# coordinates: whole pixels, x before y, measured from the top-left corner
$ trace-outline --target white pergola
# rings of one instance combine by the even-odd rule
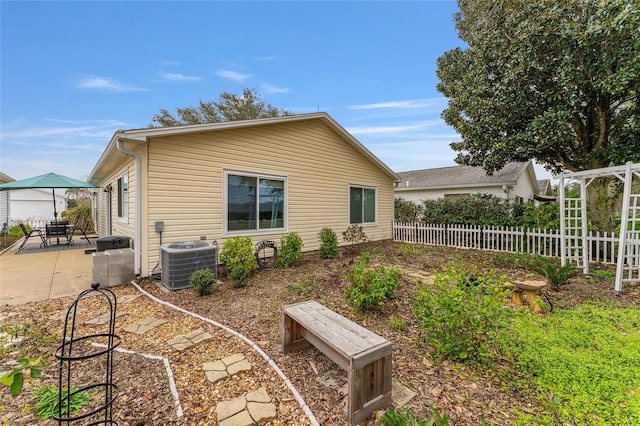
[[[621,223],[618,247],[617,265],[615,283],[615,294],[621,294],[623,282],[640,282],[640,226],[640,193],[632,193],[632,183],[634,176],[640,178],[640,163],[633,164],[629,162],[625,165],[577,172],[564,172],[560,174],[559,188],[562,266],[571,261],[581,268],[584,274],[589,274],[589,252],[590,248],[587,230],[587,187],[594,179],[602,177],[615,177],[624,182]],[[565,180],[578,180],[580,185],[580,198],[567,198],[564,190]]]

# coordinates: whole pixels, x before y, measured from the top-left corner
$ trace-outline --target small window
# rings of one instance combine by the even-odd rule
[[[286,200],[286,179],[277,177],[259,175],[226,173],[226,232],[234,232],[271,230],[284,230],[286,216],[285,212]]]
[[[349,189],[349,224],[359,224],[376,223],[376,189],[372,188],[351,186]]]
[[[128,219],[128,203],[129,205],[128,196],[128,178],[127,174],[125,174],[118,179],[117,184],[117,217],[121,219]]]

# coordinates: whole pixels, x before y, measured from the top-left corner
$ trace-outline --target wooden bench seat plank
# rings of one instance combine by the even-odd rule
[[[392,345],[389,341],[314,301],[307,301],[283,307],[281,349],[285,354],[310,344],[316,347],[348,373],[348,394],[347,413],[351,424],[358,424],[376,410],[388,406],[391,402]]]
[[[297,322],[303,324],[305,328],[333,343],[343,351],[345,356],[351,357],[355,357],[360,353],[378,345],[385,345],[389,343],[387,340],[357,324],[328,309],[316,302],[304,302],[300,304],[287,306],[286,314]]]

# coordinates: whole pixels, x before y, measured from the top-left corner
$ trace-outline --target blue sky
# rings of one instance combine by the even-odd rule
[[[452,21],[458,6],[455,1],[379,2],[375,1],[201,2],[26,2],[1,1],[0,6],[1,41],[0,170],[16,180],[52,171],[85,180],[116,129],[146,128],[156,112],[218,99],[221,92],[241,93],[243,88],[255,88],[267,103],[296,113],[327,112],[394,171],[401,171],[454,165],[455,154],[448,145],[459,136],[439,118],[447,102],[436,89],[436,59],[446,51],[462,45]]]

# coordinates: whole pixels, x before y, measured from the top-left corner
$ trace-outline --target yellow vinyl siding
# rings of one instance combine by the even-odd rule
[[[132,160],[127,162],[104,179],[101,185],[104,189],[110,185],[112,186],[111,198],[111,207],[110,211],[111,217],[111,229],[107,229],[107,221],[106,210],[108,207],[108,195],[103,190],[99,196],[99,208],[103,213],[99,214],[98,229],[97,231],[99,236],[114,235],[118,235],[130,237],[133,241],[134,235],[135,213],[135,199],[136,185],[134,167],[134,162]],[[126,172],[128,181],[128,217],[124,220],[118,218],[118,179]]]
[[[363,227],[371,240],[390,239],[393,213],[393,179],[318,119],[314,120],[179,136],[150,139],[148,151],[149,159],[147,172],[148,204],[146,229],[149,234],[149,269],[158,262],[159,233],[154,231],[155,221],[164,220],[163,244],[179,241],[196,240],[204,235],[209,243],[216,239],[221,245],[227,236],[223,235],[223,183],[224,170],[286,177],[287,182],[286,202],[287,224],[285,232],[298,232],[303,239],[305,251],[316,250],[320,247],[316,236],[322,227],[332,227],[342,242],[341,233],[348,227],[349,184],[376,188],[377,203],[376,207],[377,223]],[[264,234],[256,232],[252,235],[254,242],[269,239],[279,242],[282,232]]]

